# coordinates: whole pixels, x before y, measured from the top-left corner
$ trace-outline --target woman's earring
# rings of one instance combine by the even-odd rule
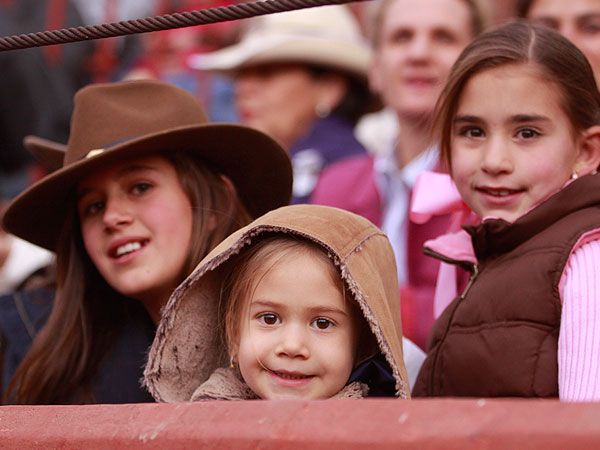
[[[315,114],[320,118],[324,118],[329,116],[331,112],[331,107],[327,104],[323,102],[316,104],[315,110]]]
[[[230,360],[230,367],[233,371],[235,368],[235,356],[233,355],[231,355]]]
[[[574,171],[571,176],[570,178],[573,180],[577,179],[579,178],[578,171]]]

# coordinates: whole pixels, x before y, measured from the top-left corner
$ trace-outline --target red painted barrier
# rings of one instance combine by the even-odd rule
[[[416,400],[371,399],[365,400],[289,401],[261,401],[77,406],[0,406],[0,447],[26,450],[44,448],[111,449],[283,449],[421,449],[425,450],[504,449],[600,449],[600,404],[568,404],[544,400]]]

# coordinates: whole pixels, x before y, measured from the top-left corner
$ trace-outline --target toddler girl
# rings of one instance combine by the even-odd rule
[[[176,401],[222,399],[290,399],[359,398],[369,395],[410,397],[403,358],[399,297],[393,252],[386,236],[365,218],[335,208],[310,205],[297,205],[280,208],[267,214],[230,236],[206,257],[171,297],[154,341],[145,373],[146,384],[157,401]],[[220,355],[221,365],[216,367],[208,356],[219,352],[221,339],[225,339],[228,353]],[[206,311],[215,311],[212,321]]]
[[[5,213],[3,224],[8,231],[28,241],[57,252],[57,289],[52,312],[17,370],[9,389],[8,397],[12,402],[37,404],[94,402],[111,403],[143,401],[146,394],[139,389],[140,369],[148,339],[139,329],[148,330],[144,313],[140,316],[135,305],[142,305],[148,316],[156,323],[172,291],[210,250],[227,235],[270,209],[287,204],[291,194],[291,164],[284,150],[269,137],[252,129],[235,125],[209,123],[199,102],[193,95],[166,83],[153,80],[89,85],[76,94],[69,141],[64,153],[63,166],[34,185],[14,200]],[[60,145],[30,137],[28,144],[60,152]]]
[[[600,398],[600,367],[597,357],[600,339],[596,329],[600,319],[600,280],[597,275],[600,255],[600,176],[595,172],[600,162],[600,97],[590,65],[577,47],[552,30],[514,22],[481,35],[470,44],[455,63],[437,107],[437,122],[440,126],[442,154],[462,199],[481,219],[480,225],[463,227],[470,234],[473,253],[470,257],[460,248],[447,246],[449,236],[426,244],[427,253],[470,269],[472,274],[466,289],[441,313],[429,337],[427,358],[421,369],[413,393],[419,396],[517,396],[588,400]]]

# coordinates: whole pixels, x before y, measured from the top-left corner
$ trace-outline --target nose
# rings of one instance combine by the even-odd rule
[[[505,140],[498,136],[489,138],[485,146],[481,160],[481,169],[488,174],[496,175],[511,172],[513,168],[512,160],[510,156],[510,149],[508,144]]]
[[[310,351],[307,333],[309,332],[300,324],[288,324],[280,328],[279,333],[279,340],[277,344],[276,351],[277,355],[290,358],[294,358],[307,359],[310,355]]]
[[[115,230],[125,225],[129,224],[134,220],[128,203],[125,199],[118,197],[114,197],[106,200],[104,213],[103,217],[103,221],[108,231],[109,230]]]
[[[423,34],[415,34],[410,41],[407,49],[408,53],[410,59],[420,61],[429,58],[431,50],[431,43],[429,37]]]
[[[252,71],[244,71],[237,76],[235,83],[235,91],[236,97],[241,98],[251,94],[257,90],[261,88],[261,77],[256,73]]]

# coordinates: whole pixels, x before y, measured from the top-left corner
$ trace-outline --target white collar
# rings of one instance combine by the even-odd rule
[[[434,170],[438,163],[439,157],[439,153],[437,145],[432,146],[421,153],[411,161],[404,167],[400,169],[397,166],[394,150],[396,145],[388,145],[386,151],[375,157],[374,165],[374,169],[377,179],[401,179],[411,190],[414,185],[417,177],[421,172],[429,170]]]

